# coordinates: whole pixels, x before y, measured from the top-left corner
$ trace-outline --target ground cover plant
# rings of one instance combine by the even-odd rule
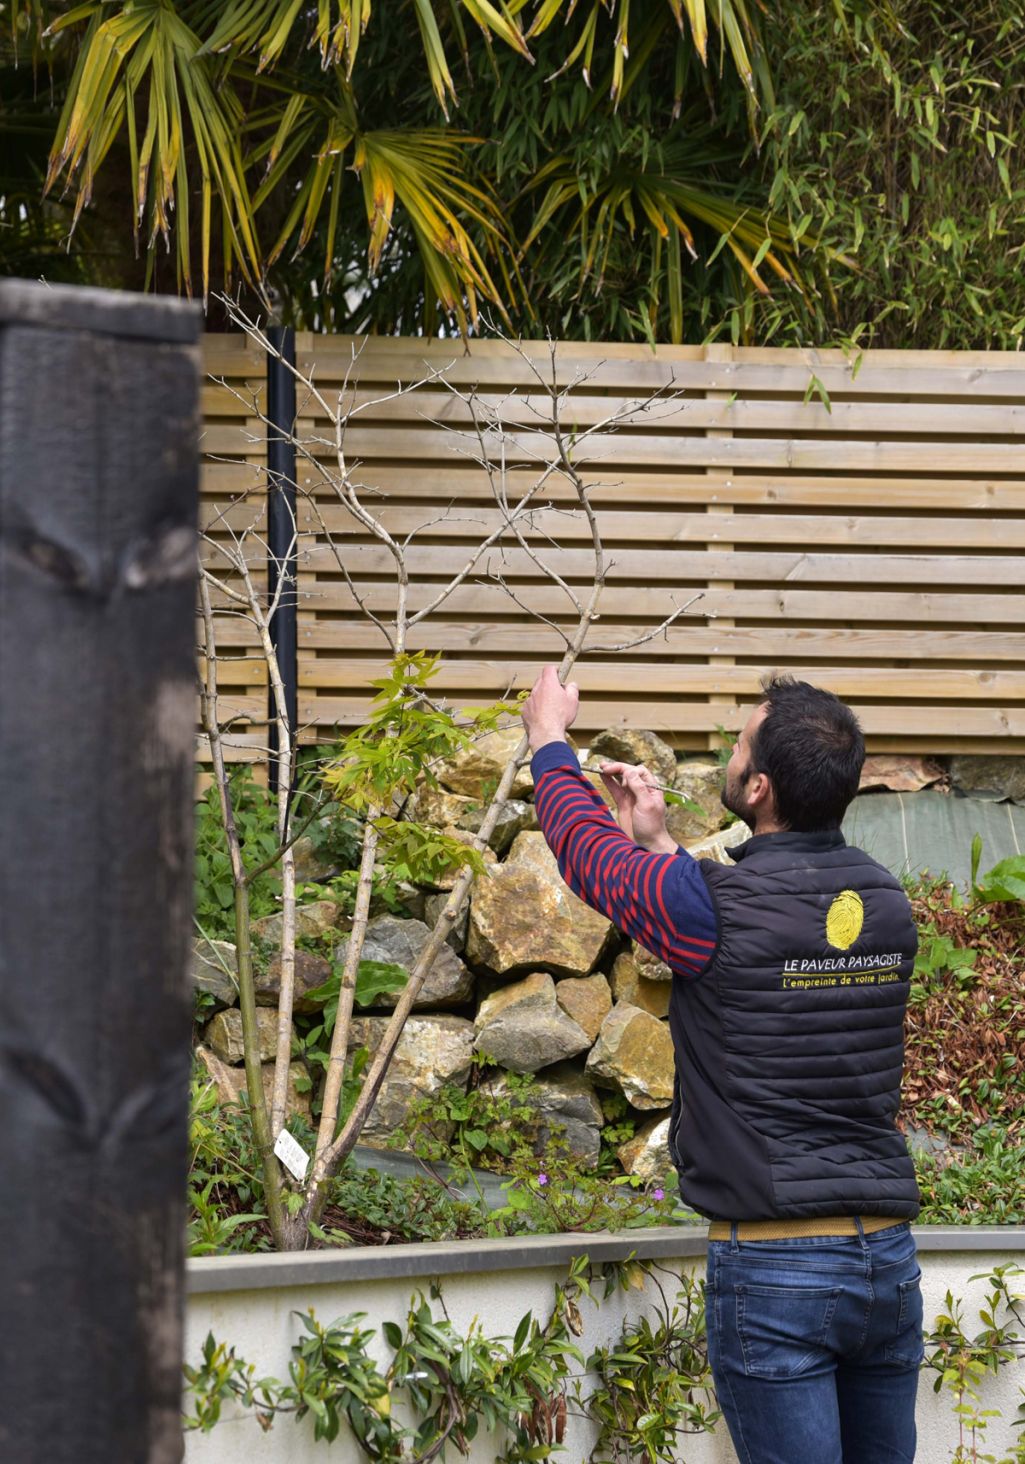
[[[918,1151],[916,1161],[926,1220],[936,1223],[1025,1223],[1025,1060],[1025,904],[1020,900],[991,900],[987,896],[1012,892],[993,871],[977,880],[968,900],[946,882],[926,883],[911,893],[921,939],[906,1023],[907,1060],[902,1112],[904,1130],[936,1140],[934,1152]],[[1012,881],[1017,875],[1011,860],[994,868]],[[1025,860],[1018,859],[1017,879],[1025,872]]]

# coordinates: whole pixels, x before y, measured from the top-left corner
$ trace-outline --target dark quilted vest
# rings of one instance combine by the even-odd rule
[[[903,1062],[903,1020],[917,940],[908,901],[895,877],[861,851],[845,845],[840,832],[757,836],[734,852],[734,868],[703,860],[701,867],[719,916],[719,940],[711,963],[697,980],[674,979],[670,1014],[678,1077],[669,1139],[685,1203],[706,1216],[730,1220],[850,1214],[913,1218],[918,1214],[918,1193],[911,1159],[895,1124]]]

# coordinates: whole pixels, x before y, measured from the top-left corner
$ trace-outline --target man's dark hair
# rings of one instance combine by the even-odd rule
[[[838,828],[858,786],[865,753],[863,733],[854,714],[836,695],[785,675],[767,677],[762,683],[763,701],[769,708],[751,744],[752,767],[770,777],[778,821],[792,831],[812,831]]]

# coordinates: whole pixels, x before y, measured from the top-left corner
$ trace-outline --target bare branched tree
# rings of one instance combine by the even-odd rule
[[[354,351],[341,390],[329,395],[317,384],[315,373],[287,362],[257,322],[226,299],[233,321],[264,351],[282,361],[297,381],[298,419],[314,407],[328,432],[284,431],[310,484],[300,489],[355,603],[377,629],[394,662],[403,663],[412,630],[440,609],[462,585],[485,582],[501,588],[522,612],[554,628],[564,645],[558,676],[565,682],[578,658],[589,649],[622,653],[664,632],[701,597],[695,594],[637,637],[608,647],[589,644],[610,567],[584,469],[589,450],[627,421],[678,407],[680,394],[671,385],[644,400],[623,403],[587,428],[567,428],[568,403],[591,372],[560,386],[554,343],[545,369],[511,341],[536,382],[544,407],[526,406],[538,419],[525,434],[507,424],[508,415],[523,416],[524,400],[495,401],[457,388],[437,369],[380,397],[358,398],[359,351]],[[529,749],[524,736],[507,764],[448,898],[399,998],[349,1112],[340,1117],[358,974],[369,918],[382,829],[389,826],[387,791],[361,806],[362,844],[352,921],[324,1084],[318,1135],[299,1201],[284,1205],[282,1175],[273,1156],[273,1142],[284,1121],[292,1018],[295,935],[295,886],[290,851],[296,837],[289,797],[296,758],[268,622],[274,609],[254,581],[251,550],[261,542],[253,528],[211,541],[200,590],[206,641],[203,712],[235,877],[240,996],[253,1131],[263,1159],[270,1222],[278,1248],[303,1248],[328,1199],[331,1179],[355,1145],[373,1108],[408,1017],[438,954],[462,913],[482,858]],[[268,669],[278,730],[278,832],[283,864],[281,985],[274,1090],[269,1117],[260,1078],[245,889],[254,876],[245,869],[235,829],[219,719],[212,591],[251,622]],[[386,527],[386,500],[350,460],[346,438],[353,423],[392,400],[437,385],[461,401],[465,421],[452,446],[484,470],[497,511],[456,572],[414,609],[411,593],[410,548],[417,533],[453,520],[452,509],[426,519],[403,537]],[[355,579],[320,507],[325,498],[342,506],[356,529],[384,549],[393,568],[390,612],[378,614]],[[521,553],[566,601],[565,624],[539,613],[509,584],[505,569],[509,553]],[[564,513],[581,517],[590,541],[591,567],[583,587],[558,572],[552,558],[560,544],[550,527]],[[527,486],[510,493],[509,457],[532,466]],[[570,489],[570,507],[557,509],[545,495],[558,483]],[[247,412],[266,423],[259,401],[221,383],[243,401]],[[422,687],[409,686],[408,697],[431,700]]]

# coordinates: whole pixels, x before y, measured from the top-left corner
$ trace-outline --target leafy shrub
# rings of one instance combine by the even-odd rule
[[[234,896],[231,867],[216,786],[211,785],[196,808],[195,911],[197,923],[208,938],[234,940]],[[235,817],[244,856],[255,865],[272,856],[278,847],[276,807],[268,791],[256,783],[249,768],[242,765],[229,773]],[[276,911],[281,885],[278,869],[272,868],[257,878],[250,887],[250,917],[255,920]]]

